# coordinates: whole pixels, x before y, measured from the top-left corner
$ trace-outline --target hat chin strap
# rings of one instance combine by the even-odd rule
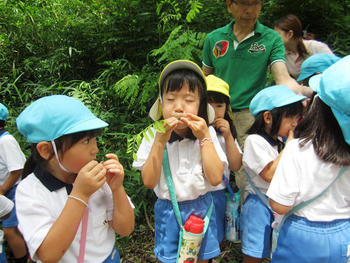
[[[56,147],[54,139],[53,141],[52,139],[51,144],[52,144],[56,159],[60,167],[64,172],[71,173],[70,171],[63,166],[59,160]]]

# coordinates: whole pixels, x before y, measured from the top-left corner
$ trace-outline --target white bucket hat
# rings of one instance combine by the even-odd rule
[[[160,75],[159,79],[158,88],[159,86],[159,91],[161,90],[161,86],[166,77],[172,72],[179,69],[186,69],[191,70],[198,74],[203,80],[206,86],[207,86],[206,78],[203,72],[199,66],[195,63],[191,61],[187,60],[177,60],[168,64],[163,70]],[[149,115],[151,119],[155,121],[159,120],[162,116],[161,103],[161,93],[160,95],[152,106],[149,112]],[[209,124],[213,122],[215,118],[215,112],[211,105],[208,102],[207,111]]]

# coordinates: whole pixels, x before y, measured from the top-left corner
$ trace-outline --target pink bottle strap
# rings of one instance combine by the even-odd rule
[[[88,219],[89,211],[88,207],[86,207],[82,220],[81,238],[80,241],[80,248],[79,252],[78,263],[83,263],[84,261],[85,251],[86,243]]]

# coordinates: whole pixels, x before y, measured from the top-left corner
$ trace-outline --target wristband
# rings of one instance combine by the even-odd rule
[[[201,140],[200,141],[200,146],[203,146],[206,140],[207,141],[211,143],[213,143],[212,138],[206,138],[208,137],[204,138]]]
[[[68,195],[68,198],[71,198],[81,202],[82,203],[87,207],[88,207],[88,203],[87,203],[83,200],[77,197],[72,195]]]

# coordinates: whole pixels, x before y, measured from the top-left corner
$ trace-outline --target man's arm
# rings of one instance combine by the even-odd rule
[[[202,69],[204,74],[206,75],[204,76],[207,76],[214,73],[214,68],[208,67],[204,65],[202,65]]]
[[[304,95],[304,96],[311,97],[311,96],[313,92],[311,88],[306,86],[299,85],[296,80],[292,78],[289,74],[286,66],[284,62],[280,61],[276,61],[278,62],[273,63],[271,67],[271,70],[275,81],[277,85],[285,85],[296,93]]]

